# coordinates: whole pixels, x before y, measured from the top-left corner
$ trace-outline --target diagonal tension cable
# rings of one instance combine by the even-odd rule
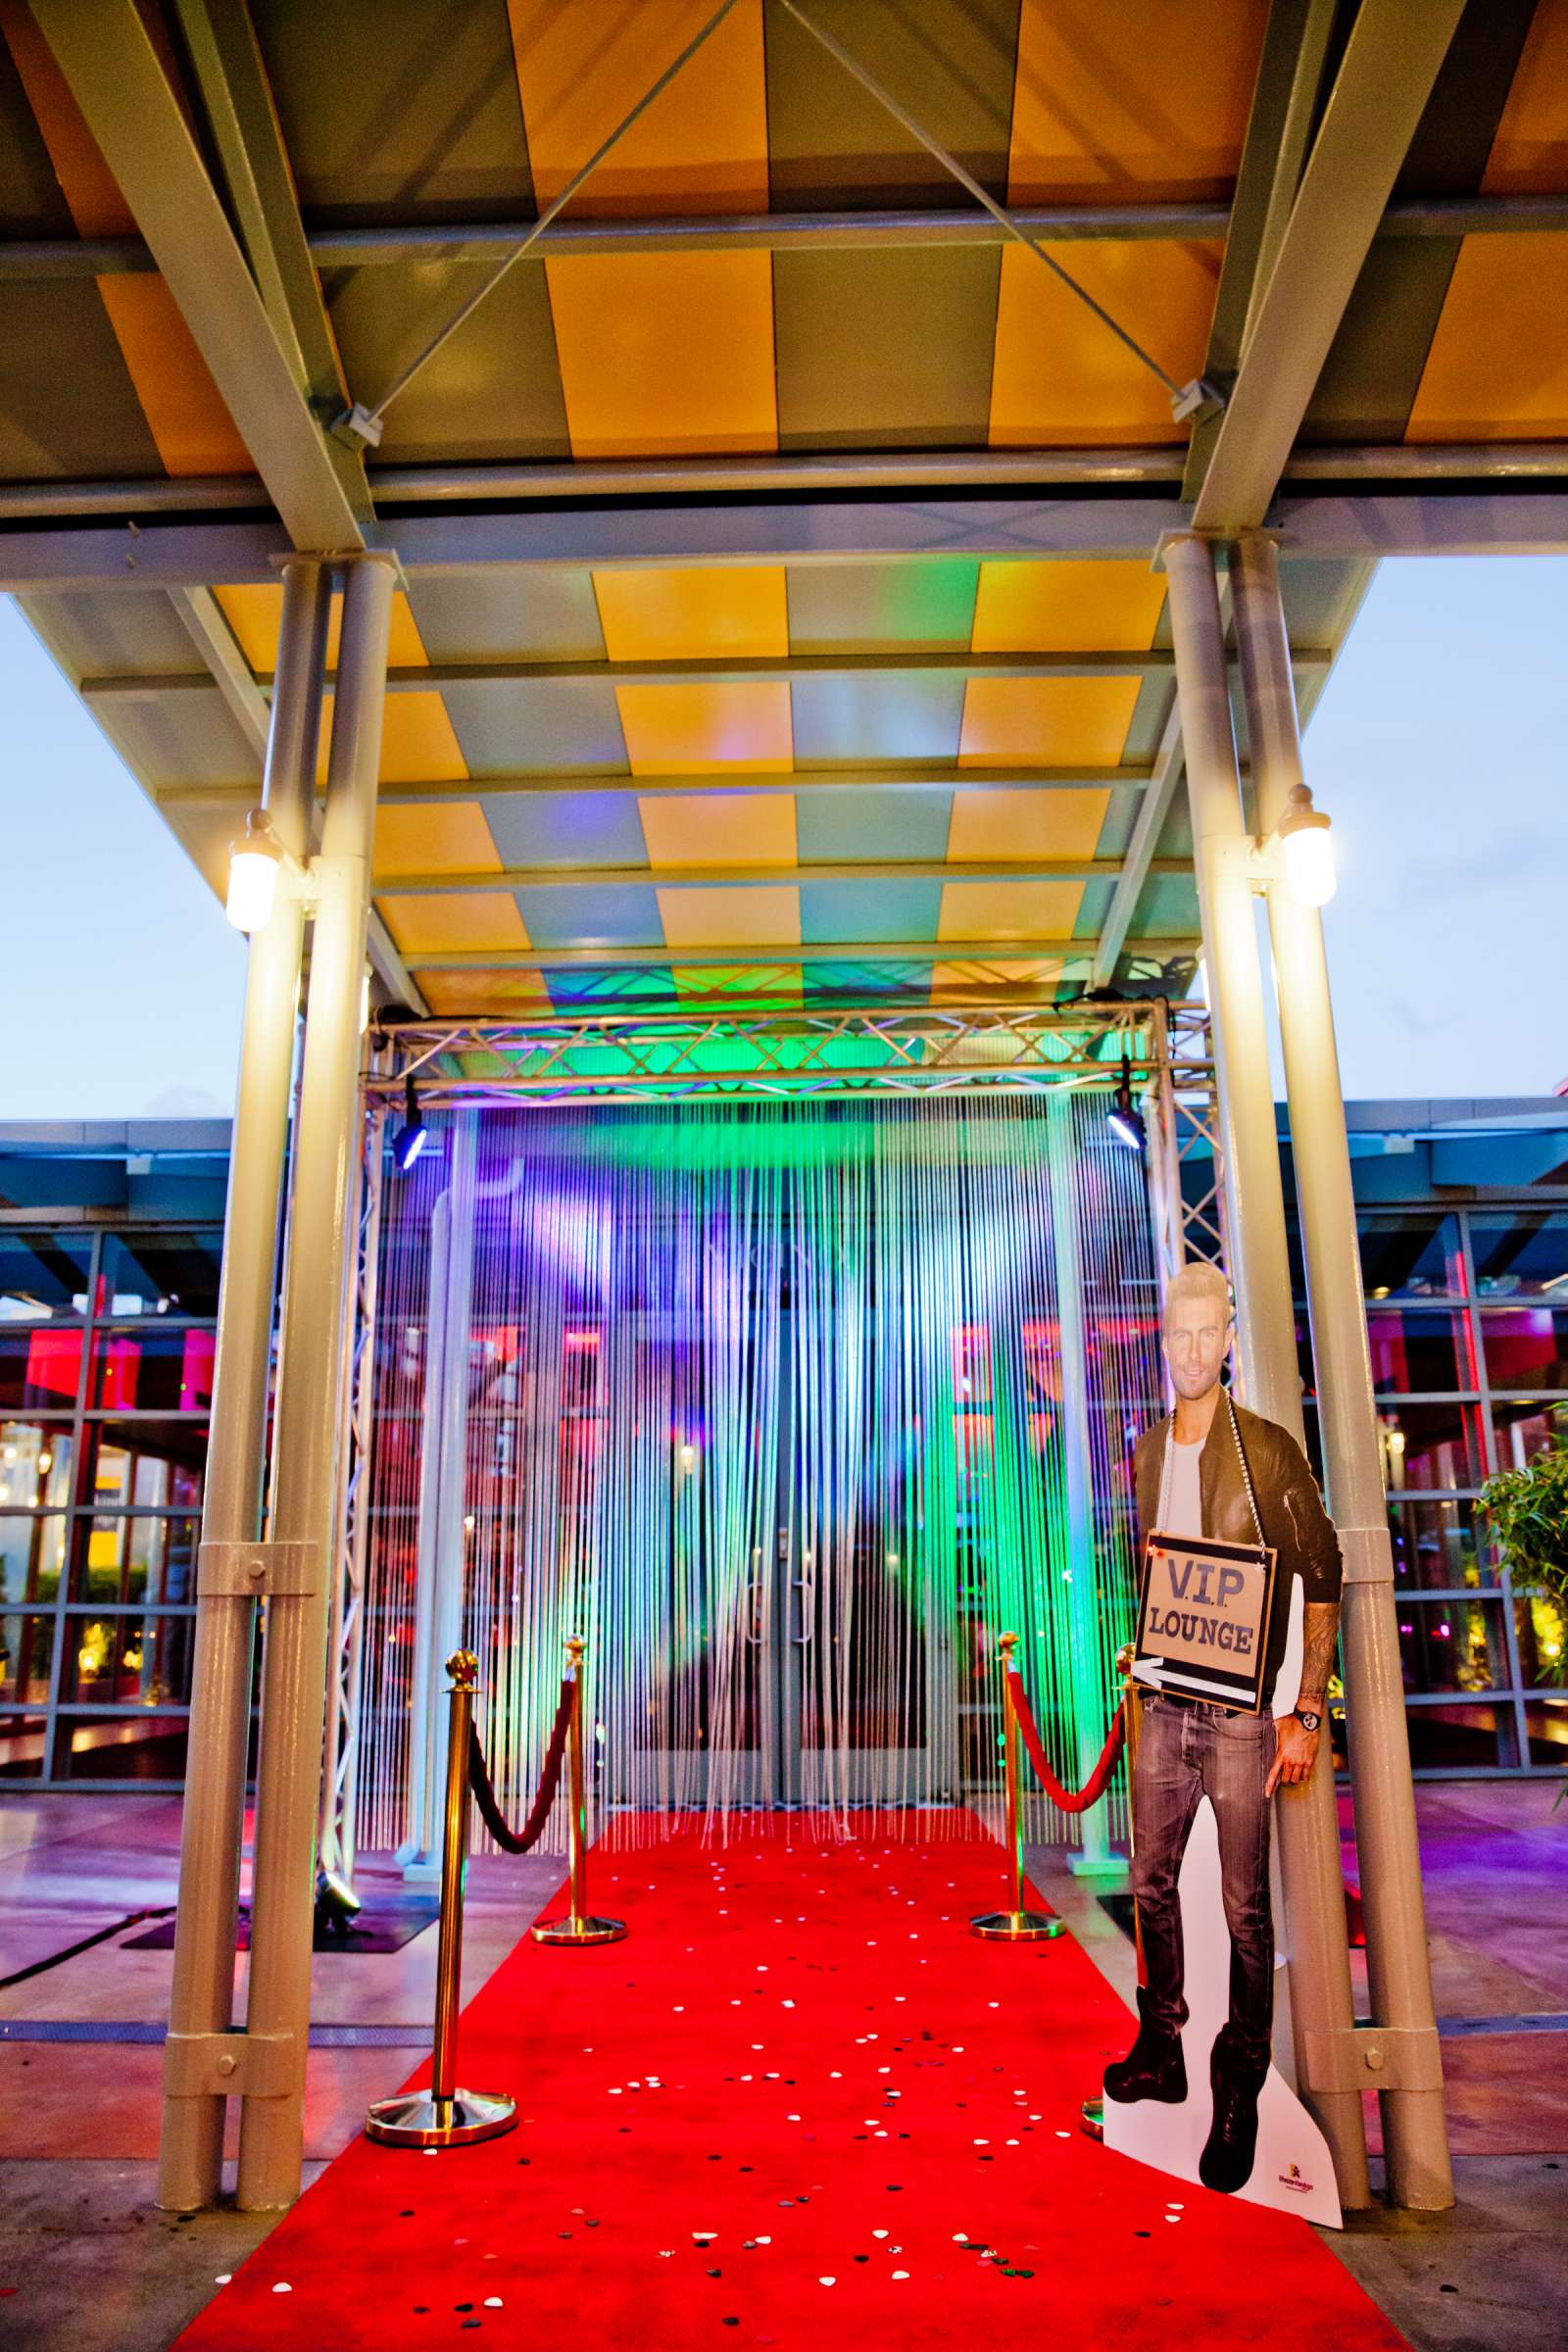
[[[948,149],[944,147],[854,55],[793,0],[778,0],[778,4],[806,29],[860,85],[966,189],[994,220],[1051,271],[1166,389],[1179,418],[1192,414],[1213,396],[1209,388],[1197,383],[1179,386],[1148,350],[1003,207]]]
[[[520,240],[406,367],[369,410],[357,403],[336,420],[332,429],[338,436],[361,448],[379,445],[383,416],[390,406],[535,243],[603,162],[734,9],[737,0],[722,0],[722,4],[537,218]]]

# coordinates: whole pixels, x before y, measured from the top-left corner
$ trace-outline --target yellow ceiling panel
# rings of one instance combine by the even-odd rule
[[[374,870],[382,876],[497,871],[503,866],[482,808],[477,803],[451,802],[433,806],[381,804],[375,812]]]
[[[1071,936],[1083,894],[1082,883],[1021,882],[950,882],[944,883],[937,937],[942,940],[1060,940]]]
[[[768,177],[761,0],[742,0],[601,165],[568,209],[568,217],[767,211]],[[541,206],[559,194],[713,14],[712,0],[597,0],[593,7],[566,8],[558,0],[508,0],[513,45],[536,199]]]
[[[282,583],[253,583],[218,587],[214,593],[252,670],[268,674],[275,668],[282,602]],[[427,655],[405,592],[395,591],[389,630],[388,662],[394,667],[426,667]],[[340,644],[342,594],[332,595],[326,655],[328,668],[336,666]]]
[[[397,947],[405,955],[498,951],[526,948],[530,943],[514,899],[509,892],[483,892],[439,894],[382,894],[376,903]]]
[[[933,966],[931,984],[931,1002],[970,1001],[989,990],[1051,985],[1061,979],[1066,961],[1060,955],[1024,960],[1004,959],[940,963]]]
[[[1558,192],[1568,183],[1568,4],[1563,0],[1538,0],[1481,184],[1485,193]]]
[[[771,258],[766,252],[576,256],[546,263],[563,389],[573,453],[579,460],[648,455],[773,451],[777,445]]]
[[[1141,686],[1137,678],[1072,679],[1024,679],[973,677],[966,684],[959,749],[959,764],[979,766],[1023,762],[1044,766],[1117,765]]]
[[[97,287],[159,456],[171,476],[254,473],[254,464],[167,283],[157,275],[116,275],[97,279]],[[26,95],[76,230],[83,237],[135,236],[138,225],[24,0],[0,0],[0,31]],[[152,12],[146,12],[147,30],[179,82],[163,26]]]
[[[688,566],[597,571],[592,579],[610,661],[696,660],[706,656],[761,659],[784,658],[790,651],[786,576],[784,566]]]
[[[1545,322],[1562,319],[1568,307],[1568,233],[1469,236],[1462,244],[1406,428],[1408,442],[1568,439],[1568,341]]]
[[[638,775],[678,774],[731,769],[743,772],[789,772],[793,763],[790,689],[786,682],[727,683],[618,686],[616,697],[631,772]]]
[[[800,893],[794,886],[662,888],[657,893],[667,946],[680,948],[766,947],[799,945],[801,938]]]
[[[1188,429],[1173,419],[1165,386],[1026,249],[1011,243],[1002,253],[989,438],[993,446],[1081,447],[1184,442]],[[1054,248],[1064,268],[1141,343],[1178,384],[1200,373],[1205,351],[1223,249],[1216,243],[1085,242]]]
[[[506,1017],[516,1012],[551,1011],[553,1007],[544,975],[536,970],[416,970],[414,976],[433,1014],[441,1018],[491,1015]]]
[[[955,862],[1092,858],[1096,854],[1110,795],[1104,791],[1046,789],[1024,792],[956,791],[953,798],[948,855]]]
[[[980,566],[971,647],[977,652],[1145,651],[1151,646],[1164,601],[1164,582],[1146,562],[1117,560],[984,562]]]
[[[384,706],[380,780],[388,782],[441,782],[466,779],[468,771],[440,692],[403,692],[387,695]],[[325,783],[333,696],[324,696],[317,773],[318,784]]]
[[[796,802],[790,794],[735,795],[711,799],[693,796],[639,800],[639,808],[651,864],[655,867],[693,865],[734,866],[793,864],[797,858]]]
[[[1008,189],[1011,202],[1176,201],[1229,196],[1239,163],[1267,18],[1269,0],[1207,0],[1200,19],[1180,0],[1021,0]]]

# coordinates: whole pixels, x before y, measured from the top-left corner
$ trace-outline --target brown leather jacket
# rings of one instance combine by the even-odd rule
[[[1278,1575],[1283,1584],[1293,1570],[1301,1576],[1306,1602],[1333,1602],[1341,1598],[1342,1563],[1339,1542],[1307,1461],[1296,1440],[1283,1427],[1238,1406],[1236,1412],[1265,1542],[1278,1551]],[[1200,1458],[1200,1479],[1204,1534],[1211,1541],[1255,1544],[1256,1536],[1223,1396]],[[1164,1444],[1170,1424],[1168,1415],[1145,1430],[1135,1449],[1136,1503],[1141,1537],[1146,1539],[1157,1526]]]

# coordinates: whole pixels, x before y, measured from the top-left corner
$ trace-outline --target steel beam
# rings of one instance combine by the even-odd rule
[[[1272,0],[1229,220],[1202,378],[1228,392],[1235,381],[1260,286],[1268,280],[1298,189],[1311,132],[1337,0]],[[1223,415],[1222,411],[1194,422],[1184,476],[1184,495],[1196,497],[1208,465]]]
[[[1150,784],[1143,796],[1134,829],[1123,858],[1109,907],[1104,916],[1092,971],[1094,985],[1106,986],[1112,978],[1148,878],[1159,868],[1153,855],[1184,772],[1180,708],[1176,704],[1169,713],[1154,762]],[[1181,860],[1179,871],[1191,872],[1190,863]]]
[[[931,208],[654,219],[557,220],[535,241],[540,257],[741,251],[805,252],[995,247],[1007,240],[990,217],[972,210]],[[514,222],[407,223],[317,229],[304,242],[317,271],[416,264],[490,262],[514,249],[532,224]],[[1022,228],[1052,244],[1091,241],[1113,243],[1220,240],[1232,226],[1233,207],[1213,200],[1183,204],[1008,208]],[[1381,237],[1415,240],[1472,235],[1560,233],[1568,229],[1568,197],[1554,194],[1398,199],[1389,205],[1376,232]],[[0,240],[0,283],[76,279],[155,272],[158,266],[144,240],[134,237]]]
[[[211,179],[179,100],[171,86],[133,0],[37,0],[33,14],[138,224],[296,548],[320,553],[360,549],[370,501],[357,458],[328,440],[311,414]]]
[[[1464,0],[1362,0],[1271,272],[1253,318],[1245,354],[1194,509],[1194,527],[1202,532],[1251,528],[1263,521],[1401,166],[1463,10]]]
[[[801,942],[764,946],[752,942],[706,946],[669,946],[659,942],[631,945],[592,943],[562,948],[534,947],[492,952],[451,951],[416,955],[419,970],[497,971],[581,967],[782,967],[819,961],[1003,964],[1047,960],[1088,964],[1096,954],[1096,937],[1008,938],[873,942]],[[1200,943],[1195,930],[1132,939],[1124,953],[1169,958],[1196,953]]]
[[[450,873],[379,874],[372,885],[376,894],[426,896],[527,889],[564,890],[616,888],[632,886],[754,888],[819,882],[915,881],[1030,883],[1048,881],[1078,882],[1117,881],[1124,871],[1121,858],[955,860],[880,860],[733,865],[648,865],[621,867],[553,866],[510,867]],[[1150,864],[1149,871],[1173,877],[1191,874],[1187,859],[1163,859]]]
[[[902,651],[862,655],[788,656],[772,660],[723,659],[631,662],[511,660],[396,667],[388,672],[387,693],[403,694],[518,684],[598,683],[618,686],[753,683],[897,675],[1027,679],[1165,678],[1172,674],[1173,657],[1169,649],[1157,648],[1143,653],[1092,650],[1076,653],[1003,654]],[[84,702],[156,699],[210,692],[218,681],[205,670],[109,674],[81,679],[77,688]],[[1330,648],[1293,648],[1293,660],[1301,670],[1328,666],[1333,657]],[[271,677],[264,672],[255,681],[265,694],[270,691]]]
[[[265,67],[245,0],[174,0],[191,66],[214,135],[240,236],[277,343],[289,364],[299,392],[321,415],[335,413],[349,397],[295,194],[292,173]],[[364,514],[369,513],[362,475],[345,476],[362,495]]]
[[[782,772],[704,771],[688,775],[636,776],[627,772],[564,772],[382,784],[379,805],[438,806],[474,799],[550,797],[611,793],[645,799],[733,796],[786,798],[808,794],[873,790],[880,794],[960,790],[1009,793],[1048,790],[1144,792],[1153,772],[1151,763],[1127,763],[1105,768],[976,769],[944,762],[910,762],[891,771],[877,766]],[[163,811],[215,807],[248,808],[245,785],[217,782],[156,787],[151,797]]]
[[[404,514],[378,528],[411,578],[482,566],[624,566],[781,563],[799,566],[956,555],[990,561],[1097,557],[1149,558],[1188,517],[1175,499],[1103,495],[1059,498],[990,490],[963,497],[640,505]],[[1341,560],[1407,556],[1568,553],[1568,444],[1552,451],[1436,452],[1433,488],[1421,490],[1426,453],[1413,450],[1388,467],[1387,480],[1358,472],[1358,452],[1326,452],[1302,471],[1332,486],[1284,488],[1271,518],[1284,556]],[[0,530],[0,590],[20,595],[272,582],[291,543],[276,523],[251,517],[137,521],[128,515],[118,522]],[[1475,487],[1446,487],[1454,475],[1472,477]]]

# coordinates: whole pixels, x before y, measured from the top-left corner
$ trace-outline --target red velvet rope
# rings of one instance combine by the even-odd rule
[[[1008,1669],[1007,1680],[1023,1740],[1043,1788],[1059,1810],[1071,1814],[1083,1813],[1102,1795],[1118,1761],[1123,1742],[1125,1727],[1123,1706],[1118,1706],[1101,1755],[1086,1786],[1075,1794],[1064,1789],[1051,1766],[1030,1709],[1022,1678],[1015,1670]]]
[[[574,1681],[564,1680],[533,1807],[521,1831],[514,1834],[506,1822],[496,1798],[476,1727],[470,1722],[468,1776],[470,1788],[487,1829],[503,1850],[514,1855],[527,1852],[540,1838],[556,1799],[570,1723],[575,1691]]]

